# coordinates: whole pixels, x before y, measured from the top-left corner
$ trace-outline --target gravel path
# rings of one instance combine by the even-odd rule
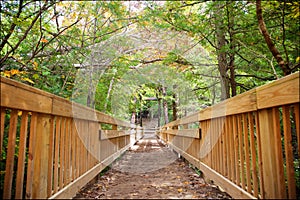
[[[165,146],[162,142],[158,140],[154,134],[146,134],[142,140],[141,140],[128,151],[117,161],[113,163],[110,169],[94,183],[88,185],[79,191],[75,198],[76,199],[84,198],[101,199],[187,199],[217,199],[232,198],[227,194],[220,191],[216,186],[206,183],[203,178],[201,178],[189,164],[182,159],[178,158],[174,152]]]

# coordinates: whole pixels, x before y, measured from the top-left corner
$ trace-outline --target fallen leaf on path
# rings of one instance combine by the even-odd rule
[[[179,188],[178,191],[179,192],[181,193],[183,190],[182,188]]]

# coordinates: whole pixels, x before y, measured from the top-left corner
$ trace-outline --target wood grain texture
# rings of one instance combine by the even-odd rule
[[[17,110],[12,110],[12,112],[10,114],[10,122],[8,136],[8,145],[6,161],[5,169],[4,186],[3,195],[3,199],[10,199],[12,195],[12,188],[14,163],[14,158],[16,142],[16,138],[17,124],[18,114]]]
[[[198,129],[185,129],[179,130],[173,129],[175,130],[169,129],[165,131],[164,132],[168,134],[181,136],[193,138],[200,138],[199,131]]]
[[[299,75],[300,71],[291,75],[285,77],[279,80],[273,82],[269,84],[259,87],[256,89],[257,93],[257,105],[258,109],[268,108],[283,105],[299,102],[300,95],[299,94]]]
[[[22,114],[21,123],[19,143],[18,165],[17,170],[16,185],[15,198],[17,199],[21,199],[23,198],[23,194],[24,174],[25,167],[26,149],[27,134],[28,124],[28,112],[23,112]]]
[[[5,107],[23,110],[32,111],[36,112],[49,113],[50,114],[52,110],[52,101],[51,97],[38,94],[32,91],[30,87],[28,90],[23,89],[10,85],[2,83],[1,84],[1,107]]]

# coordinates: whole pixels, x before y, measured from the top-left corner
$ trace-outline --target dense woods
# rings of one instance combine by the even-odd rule
[[[187,115],[203,108],[299,70],[299,2],[293,1],[145,1],[134,2],[129,1],[1,1],[1,57],[0,61],[1,75],[24,82],[35,87],[83,104],[109,114],[138,123],[138,119],[149,112],[153,116],[161,118],[161,123],[165,123],[173,119]]]

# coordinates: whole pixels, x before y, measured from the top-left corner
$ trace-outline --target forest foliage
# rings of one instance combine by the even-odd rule
[[[22,1],[3,0],[1,4],[1,41],[0,46],[1,56],[0,60],[1,76],[17,80],[52,93],[124,119],[136,120],[146,110],[151,110],[152,115],[167,112],[164,120],[175,119],[203,108],[299,70],[300,57],[299,52],[299,2],[295,1],[140,1]]]

